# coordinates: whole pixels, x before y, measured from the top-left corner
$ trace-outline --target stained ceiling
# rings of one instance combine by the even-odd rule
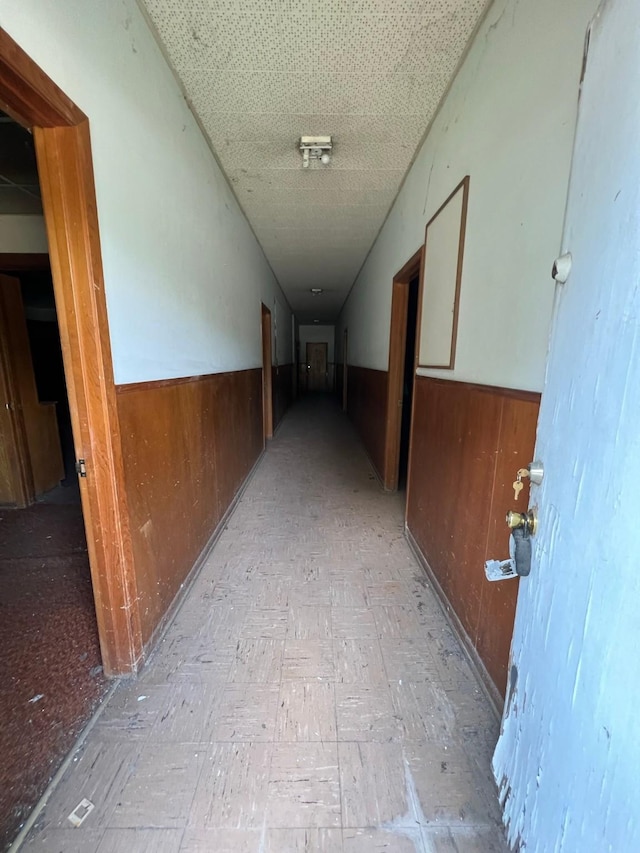
[[[398,192],[403,178],[489,0],[141,0],[162,47],[237,196],[294,311],[302,322],[334,320]],[[297,141],[302,135],[333,135],[334,149],[330,165],[314,164],[304,171]],[[320,298],[310,295],[312,286],[324,289]]]

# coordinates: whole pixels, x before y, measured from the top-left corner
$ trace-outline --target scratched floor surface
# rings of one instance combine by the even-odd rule
[[[24,851],[173,853],[203,851],[219,853],[329,853],[506,851],[490,764],[498,724],[403,536],[402,498],[383,494],[350,427],[333,402],[319,398],[299,403],[288,415],[158,650],[137,681],[120,684],[23,845]],[[84,797],[95,806],[79,828],[72,828],[67,816]]]

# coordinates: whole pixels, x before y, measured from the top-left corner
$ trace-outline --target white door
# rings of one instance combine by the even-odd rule
[[[512,651],[512,678],[501,735],[494,758],[494,770],[503,795],[511,842],[520,839],[528,852],[628,853],[640,850],[640,7],[637,0],[604,1],[592,27],[580,105],[563,244],[574,258],[570,278],[558,290],[538,432],[536,455],[545,465],[543,486],[532,489],[532,503],[539,504],[539,525],[531,574],[521,581]]]

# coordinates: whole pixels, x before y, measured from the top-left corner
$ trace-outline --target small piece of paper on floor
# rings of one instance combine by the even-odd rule
[[[94,808],[94,804],[84,797],[69,815],[68,818],[69,822],[75,827],[80,827],[81,825]]]
[[[27,701],[30,703],[35,703],[44,698],[44,694],[37,694]]]

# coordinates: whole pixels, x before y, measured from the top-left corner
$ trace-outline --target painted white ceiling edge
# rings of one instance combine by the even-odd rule
[[[410,167],[492,0],[328,0],[320,4],[309,0],[137,0],[144,15],[299,322],[335,320],[395,200]],[[331,164],[304,169],[296,140],[306,135],[332,134],[334,142]],[[311,296],[311,287],[324,289],[320,297]]]

